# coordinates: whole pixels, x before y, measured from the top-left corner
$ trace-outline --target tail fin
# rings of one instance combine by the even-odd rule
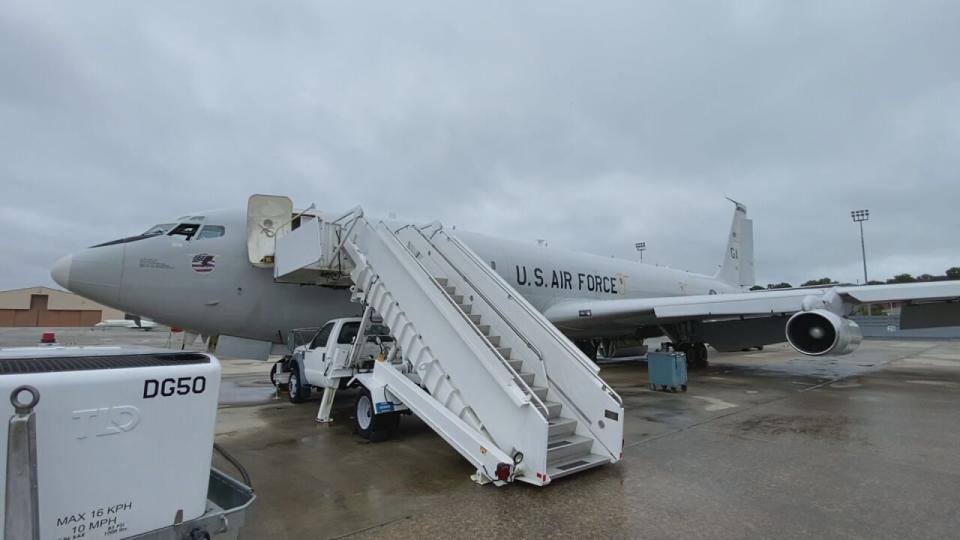
[[[721,268],[715,278],[735,286],[746,287],[754,286],[755,282],[753,251],[753,232],[752,221],[746,217],[747,208],[738,202],[728,198],[736,207],[726,250]]]

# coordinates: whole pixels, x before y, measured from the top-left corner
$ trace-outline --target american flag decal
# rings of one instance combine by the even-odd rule
[[[213,271],[215,267],[215,256],[208,254],[203,253],[195,255],[192,259],[191,264],[192,269],[197,272],[205,273]]]

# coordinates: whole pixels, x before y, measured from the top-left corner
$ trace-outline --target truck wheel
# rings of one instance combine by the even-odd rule
[[[399,424],[399,413],[374,414],[374,405],[369,389],[363,388],[355,401],[354,424],[354,432],[370,442],[380,442],[389,438],[397,428]]]
[[[272,385],[277,388],[283,388],[288,385],[282,381],[280,377],[281,372],[280,365],[281,361],[277,361],[279,362],[274,363],[270,371],[269,377]]]
[[[292,403],[303,403],[309,395],[301,380],[297,364],[292,363],[287,385],[288,395],[289,401]]]

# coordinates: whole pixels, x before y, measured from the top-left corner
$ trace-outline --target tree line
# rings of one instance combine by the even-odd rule
[[[901,283],[924,282],[928,282],[954,280],[960,280],[960,267],[951,267],[946,270],[944,274],[940,275],[933,275],[925,273],[915,277],[908,273],[902,273],[883,281],[870,280],[867,285],[875,285]],[[828,277],[817,279],[812,279],[803,283],[801,287],[821,286],[832,285],[853,285],[849,283],[838,283]],[[782,289],[793,288],[792,284],[785,282],[769,284],[765,287],[761,285],[756,285],[750,288],[751,291],[773,289]]]

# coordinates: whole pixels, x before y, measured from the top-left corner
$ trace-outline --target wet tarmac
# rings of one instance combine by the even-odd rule
[[[960,528],[960,341],[867,341],[854,355],[837,358],[805,358],[780,345],[758,352],[712,355],[710,369],[692,373],[688,393],[650,392],[643,362],[604,363],[600,373],[624,398],[627,415],[623,461],[559,480],[542,489],[518,483],[499,488],[472,484],[470,465],[415,417],[404,417],[396,437],[372,445],[351,434],[352,390],[339,393],[331,425],[314,423],[319,400],[296,406],[277,396],[267,381],[268,363],[225,359],[217,440],[245,464],[252,475],[258,500],[241,538],[473,538],[477,537],[690,538],[954,538]],[[168,334],[114,329],[76,333],[82,345],[98,339],[162,346]],[[29,345],[32,338],[0,328],[0,346]],[[231,467],[217,459],[217,466],[229,472]]]
[[[960,519],[960,342],[913,342],[869,341],[853,356],[830,359],[806,359],[779,345],[761,352],[714,355],[712,368],[692,374],[688,393],[650,392],[642,362],[604,364],[601,374],[624,398],[627,417],[623,462],[559,480],[543,489],[518,483],[500,488],[470,483],[471,466],[415,417],[404,417],[399,434],[385,443],[367,444],[351,433],[352,392],[340,393],[331,426],[314,423],[318,401],[296,406],[273,398],[256,406],[222,408],[217,440],[247,465],[260,497],[244,538],[436,538],[515,537],[660,538],[673,535],[694,538],[934,538],[957,537]]]

